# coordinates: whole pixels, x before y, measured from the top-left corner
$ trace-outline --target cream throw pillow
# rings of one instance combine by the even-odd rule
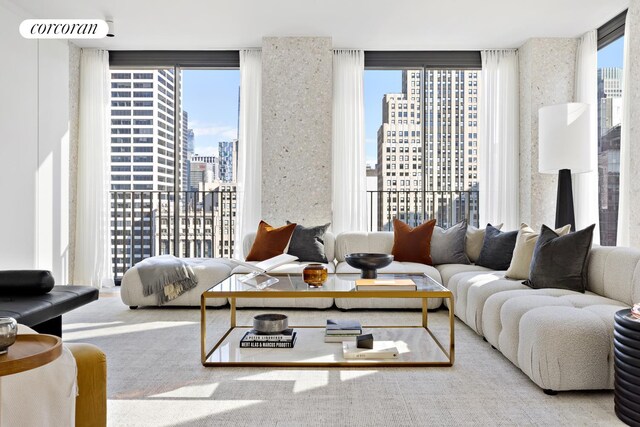
[[[525,280],[529,278],[530,267],[536,243],[540,233],[535,231],[525,223],[522,223],[518,233],[511,263],[505,275],[509,279]],[[570,225],[566,225],[553,231],[560,236],[567,235],[570,231]]]
[[[466,238],[466,243],[465,252],[467,256],[471,262],[475,263],[479,257],[483,244],[485,233],[485,229],[480,229],[470,225],[467,227]],[[499,230],[502,228],[503,224],[501,223],[497,225],[493,225],[493,227]]]

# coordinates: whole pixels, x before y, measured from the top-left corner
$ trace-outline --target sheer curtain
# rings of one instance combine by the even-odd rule
[[[630,180],[631,168],[630,158],[631,152],[630,148],[631,140],[631,99],[630,86],[627,82],[630,75],[630,43],[635,23],[631,20],[632,8],[636,5],[631,5],[626,16],[624,42],[624,56],[622,98],[622,112],[620,156],[619,193],[618,225],[617,228],[617,246],[631,246],[630,223],[630,201],[633,196],[631,192],[631,184]]]
[[[261,208],[262,198],[262,68],[261,50],[240,50],[240,104],[239,125],[237,193],[234,254],[235,258],[244,258],[242,241],[245,234],[256,230],[262,214]]]
[[[597,128],[597,31],[593,30],[586,33],[579,39],[576,58],[575,93],[575,101],[590,105],[591,127],[591,137],[588,148],[593,154],[592,159],[591,172],[572,175],[576,229],[579,230],[595,223],[596,227],[593,234],[593,243],[600,244],[599,222],[598,191],[598,167],[596,154],[598,149]]]
[[[108,50],[82,49],[80,57],[79,120],[79,134],[77,168],[77,182],[75,236],[75,257],[73,283],[99,287],[113,285],[113,272],[111,266],[111,253],[109,184],[110,180],[109,169],[110,160],[109,155],[110,146],[108,120],[109,104],[109,69]]]
[[[481,52],[482,64],[480,126],[479,160],[480,192],[479,218],[482,223],[504,223],[504,229],[513,230],[519,226],[519,95],[518,54],[516,50],[489,50]]]
[[[360,50],[335,50],[333,57],[333,106],[332,181],[332,229],[335,234],[345,231],[366,231],[366,170],[364,140],[364,109],[363,90],[364,52]]]

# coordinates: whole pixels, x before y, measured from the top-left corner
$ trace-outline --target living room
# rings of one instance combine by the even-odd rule
[[[237,3],[93,0],[0,0],[4,87],[0,178],[6,207],[0,211],[0,330],[10,329],[17,340],[0,359],[0,425],[385,425],[623,425],[640,425],[640,322],[634,320],[633,305],[640,303],[639,150],[632,141],[640,138],[640,3],[632,0],[444,2],[405,0],[391,4],[380,1]],[[277,348],[262,348],[260,329],[265,317],[279,324]],[[283,254],[291,255],[276,266],[264,263]],[[40,400],[37,410],[23,402]]]

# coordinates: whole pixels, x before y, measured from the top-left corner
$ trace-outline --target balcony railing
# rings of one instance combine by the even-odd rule
[[[368,227],[369,231],[391,231],[393,219],[397,218],[413,226],[421,224],[426,220],[435,218],[439,226],[446,228],[464,219],[471,225],[478,226],[479,198],[479,191],[394,191],[367,191]]]
[[[111,191],[111,246],[114,274],[117,283],[126,270],[140,261],[151,256],[170,254],[180,257],[232,257],[235,239],[234,228],[236,209],[236,189],[218,189],[211,191]]]

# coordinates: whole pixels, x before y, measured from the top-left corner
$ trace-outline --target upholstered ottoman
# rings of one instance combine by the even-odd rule
[[[226,278],[230,275],[234,265],[228,260],[216,258],[185,258],[184,260],[192,267],[198,281],[198,285],[175,299],[164,304],[164,306],[200,306],[200,298],[202,293]],[[135,266],[126,271],[121,283],[121,297],[123,302],[132,308],[136,308],[139,306],[158,306],[158,298],[154,295],[144,296],[142,284],[136,267]],[[216,307],[227,305],[227,298],[207,299],[208,306]]]

